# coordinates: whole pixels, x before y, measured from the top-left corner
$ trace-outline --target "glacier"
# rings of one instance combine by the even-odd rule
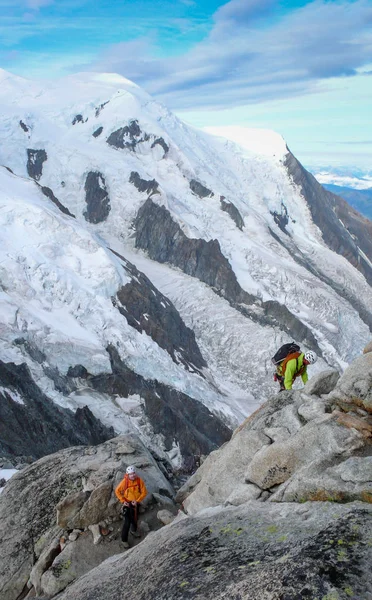
[[[204,132],[187,125],[135,84],[116,74],[83,73],[48,83],[25,80],[0,70],[0,222],[0,301],[1,361],[27,365],[37,386],[56,404],[73,410],[87,404],[95,416],[118,433],[138,431],[148,446],[180,463],[177,434],[163,437],[143,407],[146,403],[137,388],[125,395],[89,385],[103,375],[113,373],[113,347],[121,363],[144,382],[155,381],[202,404],[230,428],[236,426],[276,390],[270,358],[281,344],[295,338],[306,349],[311,339],[321,356],[309,374],[320,372],[328,365],[341,370],[358,355],[371,338],[372,292],[365,275],[343,255],[330,248],[314,221],[310,205],[285,164],[290,153],[282,137],[272,132],[241,128],[226,140],[223,129]],[[185,347],[177,347],[173,354],[160,345],[143,323],[153,319],[146,312],[137,324],[119,312],[116,297],[122,288],[136,282],[126,260],[150,281],[159,306],[174,306],[187,329],[192,331],[205,364],[201,366],[184,360]],[[186,267],[182,269],[169,252],[160,260],[151,259],[151,252],[140,247],[135,221],[146,200],[163,209],[175,234],[166,244],[183,243]],[[190,273],[188,265],[206,251],[206,270],[211,247],[218,265],[235,279],[240,300],[232,300],[223,280],[219,288]],[[359,261],[371,264],[369,250],[360,246],[341,219],[340,226],[356,247]],[[77,365],[85,369],[90,378],[68,375]],[[160,221],[151,247],[162,243]],[[155,223],[148,223],[149,232],[155,231]],[[241,228],[232,215],[241,216]]]

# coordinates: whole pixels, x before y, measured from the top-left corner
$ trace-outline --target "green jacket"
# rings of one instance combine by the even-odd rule
[[[292,389],[293,382],[297,377],[301,375],[302,380],[304,384],[308,381],[307,366],[303,364],[304,354],[305,353],[301,353],[299,357],[296,359],[289,360],[287,363],[285,372],[284,377],[284,385],[285,389]]]

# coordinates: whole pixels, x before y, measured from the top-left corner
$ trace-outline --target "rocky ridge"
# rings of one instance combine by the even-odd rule
[[[325,371],[311,378],[303,389],[285,391],[271,398],[235,431],[231,441],[220,449],[212,453],[178,493],[178,499],[189,514],[195,514],[206,508],[221,505],[240,505],[252,499],[274,502],[300,502],[324,500],[342,502],[359,500],[372,503],[372,352],[368,351],[353,362],[340,377],[337,371],[331,370]],[[221,472],[224,473],[224,485],[221,487]]]
[[[135,434],[116,438],[97,446],[69,448],[43,458],[22,470],[8,482],[0,497],[0,600],[15,600],[40,594],[52,597],[77,578],[99,564],[106,558],[121,551],[120,540],[121,521],[120,516],[121,507],[113,491],[124,475],[126,467],[130,464],[136,465],[138,472],[145,480],[149,494],[143,503],[146,512],[140,520],[140,531],[144,535],[163,524],[156,516],[160,509],[176,512],[172,499],[174,492],[166,466],[161,462],[157,463]]]
[[[123,589],[141,600],[216,599],[253,597],[258,600],[277,600],[307,598],[323,600],[372,600],[370,565],[372,554],[372,343],[340,376],[335,370],[327,370],[311,378],[303,389],[283,392],[271,398],[235,431],[232,439],[207,457],[200,467],[175,495],[167,465],[154,459],[135,436],[120,436],[97,447],[65,449],[24,469],[7,483],[0,499],[0,556],[3,567],[0,573],[0,599],[12,600],[40,595],[61,600],[120,600]],[[120,526],[119,507],[112,491],[129,463],[135,464],[146,481],[150,494],[145,503],[141,529],[145,539],[127,552],[122,552],[118,540]],[[177,513],[176,503],[182,502],[182,510]],[[20,517],[14,520],[14,509]]]

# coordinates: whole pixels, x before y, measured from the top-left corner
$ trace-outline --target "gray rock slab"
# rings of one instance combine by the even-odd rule
[[[270,443],[270,439],[261,432],[243,429],[227,444],[219,450],[212,453],[199,468],[197,477],[201,478],[199,483],[183,502],[184,507],[188,514],[194,514],[209,506],[224,504],[235,491],[238,484],[245,484],[245,474],[246,466],[262,447]],[[188,489],[191,491],[196,479],[190,481]],[[246,502],[246,496],[242,495],[242,500]],[[233,503],[238,501],[236,495]]]
[[[89,497],[88,493],[82,491],[78,491],[68,495],[59,502],[56,507],[57,513],[57,524],[61,527],[68,527],[73,530],[74,524],[74,520],[78,517],[80,509],[81,509],[86,501]]]
[[[40,580],[47,581],[48,590],[57,589],[54,575],[50,574],[50,561],[43,555],[44,550],[49,557],[53,559],[53,547],[58,551],[58,546],[52,541],[56,536],[57,510],[59,506],[59,524],[68,530],[78,526],[74,524],[77,520],[81,526],[89,527],[107,519],[116,524],[116,529],[121,527],[120,504],[114,493],[113,484],[122,478],[128,465],[127,459],[114,451],[118,446],[129,443],[135,448],[135,453],[130,455],[130,461],[142,465],[140,474],[144,479],[150,496],[153,492],[172,495],[174,491],[150,453],[136,436],[131,434],[112,439],[98,446],[68,448],[34,462],[11,478],[0,496],[0,600],[17,600],[28,581],[33,568],[39,559],[38,571],[34,573],[35,583]],[[106,544],[106,538],[94,546],[92,533],[87,532],[86,545],[90,544],[90,550],[84,548],[84,552],[93,554],[90,560],[81,562],[87,569],[103,560],[101,546],[105,545],[106,557],[119,551],[114,538],[110,535],[111,542]],[[70,581],[72,570],[67,569],[60,572],[66,574],[65,582]],[[66,544],[63,553],[72,544],[80,544],[80,535],[77,540]],[[160,527],[155,515],[152,522],[156,522],[155,528]],[[81,575],[85,567],[81,566],[77,572]],[[89,490],[83,491],[84,485],[88,485]]]
[[[304,393],[311,395],[321,396],[321,395],[330,393],[335,387],[340,376],[337,370],[329,369],[330,370],[323,371],[311,377],[304,387]]]
[[[169,511],[165,509],[164,509],[157,511],[157,517],[160,522],[165,525],[169,524],[175,519],[175,515]]]
[[[245,480],[254,483],[262,489],[269,489],[288,480],[299,468],[314,461],[326,458],[331,460],[343,453],[355,451],[364,445],[363,437],[356,431],[338,425],[332,415],[326,415],[319,419],[315,419],[303,426],[299,432],[284,442],[277,442],[267,447],[262,448],[252,459],[246,471]]]
[[[302,417],[307,421],[311,421],[312,420],[321,417],[326,411],[326,404],[324,400],[320,400],[312,398],[309,399],[304,401],[305,402],[298,407],[298,414]]]
[[[42,574],[40,585],[42,594],[52,597],[67,587],[70,583],[101,563],[110,556],[121,551],[119,540],[114,541],[109,544],[100,543],[92,548],[92,537],[90,532],[84,532],[76,541],[68,543],[62,551],[55,559],[49,569]]]
[[[175,505],[174,501],[170,498],[161,494],[160,494],[153,492],[152,496],[158,504],[167,507],[175,507]]]
[[[358,482],[362,483],[367,482],[369,483],[372,491],[372,456],[368,456],[364,457],[351,457],[339,465],[334,469],[340,476],[343,481]]]
[[[338,459],[339,464],[329,465],[326,460],[318,460],[300,469],[270,497],[269,502],[298,502],[302,503],[308,501],[349,502],[358,500],[368,503],[372,503],[372,482],[369,478],[371,477],[371,457],[353,457],[342,462]]]
[[[261,495],[262,491],[259,487],[252,484],[238,483],[226,500],[224,505],[231,505],[238,506],[252,500],[255,500]]]
[[[254,502],[235,508],[213,509],[210,515],[185,519],[150,535],[146,541],[125,554],[111,558],[73,584],[59,596],[57,600],[122,600],[124,588],[129,596],[141,600],[153,598],[157,600],[217,600],[231,598],[237,599],[274,600],[281,598],[335,598],[341,600],[365,598],[370,589],[370,566],[372,558],[372,546],[368,542],[372,535],[372,522],[371,507],[360,503],[337,505],[329,503],[309,503],[305,505],[283,504],[267,504]]]
[[[41,578],[43,574],[52,562],[54,558],[60,551],[60,536],[63,530],[59,530],[59,534],[54,537],[49,545],[44,549],[36,563],[33,567],[30,576],[29,580],[35,589],[37,595],[42,592],[41,585]]]
[[[369,352],[359,357],[351,363],[340,378],[333,392],[329,395],[329,399],[339,400],[343,400],[352,404],[356,404],[370,413],[372,413],[372,353]]]

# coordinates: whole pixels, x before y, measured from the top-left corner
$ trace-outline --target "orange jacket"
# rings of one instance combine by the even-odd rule
[[[115,490],[115,494],[121,503],[134,501],[141,502],[145,498],[147,494],[147,490],[144,482],[141,478],[137,476],[133,481],[128,478],[130,477],[126,474]]]

